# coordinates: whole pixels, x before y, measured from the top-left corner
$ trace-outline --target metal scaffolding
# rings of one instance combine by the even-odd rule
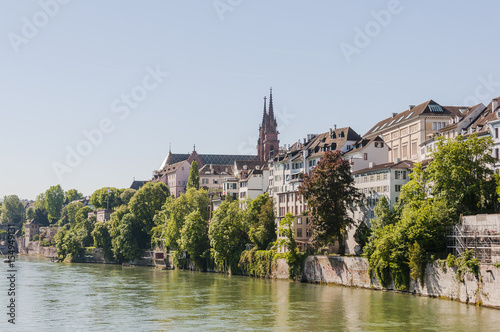
[[[490,264],[500,262],[500,215],[491,215],[461,216],[458,224],[452,227],[448,227],[447,232],[447,248],[457,257],[467,249],[475,251],[475,256],[483,263]]]

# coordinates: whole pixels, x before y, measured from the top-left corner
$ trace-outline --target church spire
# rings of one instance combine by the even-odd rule
[[[270,121],[274,121],[274,113],[272,97],[272,86],[270,89],[270,93],[269,110],[269,115]]]
[[[262,123],[263,128],[265,124],[265,119],[267,114],[266,103],[267,97],[264,97],[264,107],[263,112]]]

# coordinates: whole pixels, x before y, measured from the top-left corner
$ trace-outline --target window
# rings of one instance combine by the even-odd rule
[[[395,174],[395,179],[401,179],[405,180],[406,178],[406,171],[396,171]]]
[[[386,180],[387,180],[388,176],[388,174],[386,173],[383,174],[383,179]]]
[[[495,157],[498,161],[500,159],[499,150],[497,147],[495,150]]]
[[[401,185],[395,185],[395,190],[396,192],[400,192],[401,190]]]
[[[302,237],[302,228],[298,228],[297,231],[297,237],[300,237],[298,238]]]
[[[218,180],[217,179],[213,179],[213,184],[218,184]]]
[[[413,156],[417,154],[417,141],[412,141],[411,148],[411,155],[413,155]]]
[[[377,181],[381,179],[381,175],[379,172],[376,176]]]
[[[499,132],[498,128],[495,128],[495,138],[499,138]]]
[[[302,224],[302,219],[301,218],[297,218],[297,224]]]
[[[367,153],[364,153],[364,160],[367,160],[368,158]]]

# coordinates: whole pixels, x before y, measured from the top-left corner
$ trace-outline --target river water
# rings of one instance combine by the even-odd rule
[[[96,264],[73,264],[53,263],[43,258],[23,256],[15,263],[16,313],[15,325],[8,323],[9,288],[8,267],[4,262],[0,285],[0,305],[2,309],[0,324],[0,331],[129,331],[194,330],[289,330],[372,331],[500,331],[500,310],[471,306],[452,301],[387,292],[326,285],[317,285],[275,280],[264,280],[240,276],[228,276],[223,274],[160,270],[146,267],[126,267]]]

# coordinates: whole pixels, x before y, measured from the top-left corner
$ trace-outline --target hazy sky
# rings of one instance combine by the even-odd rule
[[[334,126],[349,126],[362,135],[383,118],[430,99],[444,105],[471,104],[478,100],[486,104],[500,93],[499,3],[495,1],[317,1],[265,0],[91,1],[68,0],[14,1],[0,0],[0,98],[1,128],[0,196],[13,194],[30,199],[59,182],[65,190],[75,188],[87,195],[104,186],[129,187],[133,179],[149,179],[153,170],[159,167],[172,144],[172,152],[189,153],[195,143],[198,153],[254,154],[264,97],[272,86],[281,144],[291,144],[309,133],[321,133]]]

